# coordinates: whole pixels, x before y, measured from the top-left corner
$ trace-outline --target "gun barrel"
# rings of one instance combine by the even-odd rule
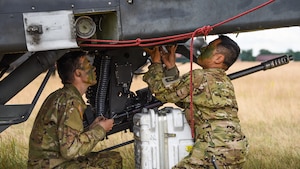
[[[293,57],[291,56],[284,55],[279,57],[260,63],[262,64],[255,66],[239,71],[228,75],[228,77],[232,80],[257,72],[263,70],[271,69],[282,65],[288,64],[290,60],[293,60]]]

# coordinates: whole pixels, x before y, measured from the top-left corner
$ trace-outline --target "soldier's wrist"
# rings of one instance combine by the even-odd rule
[[[178,78],[179,74],[179,71],[176,65],[174,66],[173,67],[169,69],[168,68],[165,70],[165,74],[166,78],[168,76],[173,76],[177,78]]]

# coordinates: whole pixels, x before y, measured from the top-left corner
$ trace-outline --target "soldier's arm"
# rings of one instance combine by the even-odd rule
[[[182,99],[177,96],[176,88],[179,87],[181,79],[178,79],[164,71],[162,64],[153,64],[149,66],[149,71],[144,75],[143,80],[148,84],[149,88],[156,98],[164,102],[171,102],[175,103]],[[167,76],[164,75],[166,74]]]
[[[60,151],[62,156],[67,159],[71,159],[75,158],[79,156],[82,156],[92,151],[92,150],[97,143],[105,137],[106,133],[106,132],[100,125],[96,125],[92,128],[85,132],[83,132],[83,126],[81,112],[82,111],[80,107],[74,106],[74,103],[76,106],[76,101],[73,101],[72,104],[70,103],[67,104],[65,118],[64,116],[65,121],[60,124],[59,127],[58,131],[60,134]]]
[[[144,76],[143,80],[148,84],[150,89],[152,93],[154,93],[156,98],[164,102],[169,102],[176,103],[183,100],[184,99],[189,96],[190,92],[190,77],[189,73],[188,73],[177,79],[171,79],[173,78],[168,79],[168,77],[164,77],[163,68],[159,65],[156,64],[149,66],[149,70]],[[194,70],[193,73],[193,86],[199,86],[198,82],[201,82],[202,76],[202,74],[200,70]]]

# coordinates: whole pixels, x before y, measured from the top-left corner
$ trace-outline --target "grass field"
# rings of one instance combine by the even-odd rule
[[[300,62],[292,62],[287,65],[282,66],[271,70],[263,71],[233,80],[234,85],[239,106],[239,115],[243,131],[248,137],[250,144],[250,151],[248,160],[244,168],[249,169],[300,169],[300,111],[299,113],[300,106],[299,102],[300,98]],[[0,134],[0,168],[10,169],[21,168],[26,168],[26,164],[28,148],[28,140],[34,118],[41,104],[47,95],[61,86],[60,81],[56,76],[53,76],[43,92],[31,116],[26,122],[16,125],[11,126]],[[25,103],[30,103],[32,100],[44,76],[44,73],[35,80],[11,100],[8,104]],[[109,139],[98,144],[95,151],[129,140],[133,140],[133,134],[129,132],[125,133],[120,133],[110,136]],[[120,151],[124,159],[124,168],[130,169],[134,167],[134,153],[133,144],[116,149],[116,151]],[[238,62],[227,72],[230,73],[261,64],[255,62]],[[138,89],[147,86],[139,79],[142,77],[136,77],[132,86],[132,90]],[[179,65],[180,70],[186,73],[189,69],[189,64]]]

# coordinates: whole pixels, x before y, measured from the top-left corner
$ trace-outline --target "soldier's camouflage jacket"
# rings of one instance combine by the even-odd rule
[[[83,123],[83,113],[86,108],[86,105],[79,92],[73,85],[69,84],[49,95],[43,104],[37,116],[30,136],[29,147],[29,153],[28,168],[52,168],[67,161],[73,160],[79,156],[83,156],[90,152],[98,142],[104,138],[106,134],[105,130],[101,126],[97,125],[92,129],[84,132]]]
[[[195,143],[190,154],[178,164],[175,168],[197,168],[206,167],[211,168],[212,164],[212,157],[215,157],[217,166],[237,166],[239,169],[245,161],[248,150],[248,142],[241,130],[240,121],[238,117],[238,107],[233,86],[230,80],[223,69],[212,68],[214,69],[196,69],[192,71],[193,83],[193,107],[195,123]],[[149,71],[144,75],[143,79],[149,86],[150,90],[154,93],[156,98],[164,102],[170,102],[174,103],[180,107],[185,109],[187,119],[189,120],[190,94],[190,73],[184,74],[181,78],[177,78],[179,73],[177,67],[167,71],[163,68],[162,64],[153,64],[149,66]]]

